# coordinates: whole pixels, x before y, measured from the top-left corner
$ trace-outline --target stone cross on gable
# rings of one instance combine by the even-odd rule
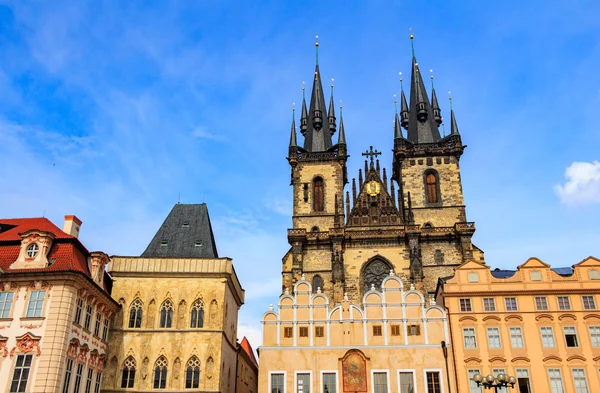
[[[370,163],[373,163],[374,158],[383,153],[380,152],[376,150],[378,149],[373,150],[373,146],[370,146],[370,149],[362,153],[363,156],[368,156],[370,159]]]

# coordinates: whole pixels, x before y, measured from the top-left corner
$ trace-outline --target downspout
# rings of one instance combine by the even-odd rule
[[[456,357],[454,348],[453,344],[451,348],[452,349],[454,372],[455,381],[457,392],[459,391],[458,388],[458,379],[456,361]],[[448,322],[450,338],[451,340],[453,339],[452,326],[451,322],[450,321],[450,313],[448,308],[444,304],[444,308],[448,317]],[[446,367],[448,367],[448,361],[446,357]],[[445,298],[443,298],[444,303],[445,303]],[[448,379],[450,378],[448,374]]]
[[[448,358],[448,349],[445,341],[441,341],[441,345],[443,353],[445,359],[446,371],[448,387],[448,392],[451,393],[451,385],[449,369]]]

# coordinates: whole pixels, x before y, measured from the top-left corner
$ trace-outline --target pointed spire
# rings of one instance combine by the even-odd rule
[[[394,197],[395,193],[395,189],[394,182],[392,179],[390,182],[390,194],[393,206],[395,207],[396,206],[396,202]]]
[[[364,165],[364,169],[365,177],[368,172],[368,164],[367,160],[365,160]]]
[[[359,169],[359,189],[362,190],[363,184],[363,178],[362,171],[363,170]],[[366,164],[366,161],[365,162]]]
[[[333,96],[334,84],[334,80],[332,77],[331,89],[330,100],[328,112],[328,117],[329,129],[332,135],[335,133],[336,129],[336,119],[334,109],[334,100]]]
[[[459,132],[458,126],[457,125],[456,120],[452,106],[452,97],[449,98],[450,103],[451,113],[451,135],[460,135]]]
[[[338,139],[338,144],[346,144],[345,132],[343,122],[342,109],[342,105],[340,105],[340,121]]]
[[[381,174],[380,167],[379,159],[376,159],[376,167],[375,167],[379,177],[381,178]]]
[[[383,185],[385,190],[387,191],[387,175],[386,170],[387,169],[383,168]]]
[[[442,119],[441,112],[439,106],[437,97],[434,86],[434,76],[432,75],[429,77],[431,78],[432,94],[432,107],[433,115],[434,119],[438,126],[442,123]],[[434,72],[431,69],[430,72]]]
[[[346,217],[349,217],[350,215],[350,202],[349,191],[346,191]]]
[[[354,177],[352,180],[352,187],[353,199],[352,198],[353,207],[356,203],[357,193],[356,184],[356,180]]]
[[[295,147],[297,147],[296,129],[295,120],[295,106],[292,110],[293,112],[293,116],[291,128],[290,142],[289,146],[290,148]]]
[[[403,138],[400,119],[397,110],[397,101],[398,100],[394,99],[395,109],[394,131],[394,139],[403,139]]]
[[[303,83],[302,88],[302,105],[301,122],[300,126],[301,132],[304,136],[306,133],[308,121],[308,115],[305,97],[305,82],[301,82]]]
[[[318,62],[318,41],[314,44],[317,48],[317,63],[315,69],[309,109],[308,114],[304,144],[304,148],[310,152],[321,152],[326,151],[332,147],[331,132],[325,132],[324,125],[324,121],[327,111]]]
[[[335,197],[334,204],[334,227],[339,227],[339,209],[338,198],[338,194],[335,194],[334,199]]]
[[[409,225],[413,225],[414,223],[414,215],[412,209],[411,195],[409,191],[407,196],[408,198],[408,213],[407,222]]]
[[[414,52],[414,37],[411,33],[411,44],[413,51],[410,96],[410,103],[408,117],[407,134],[407,139],[414,143],[428,143],[437,142],[440,138],[438,127],[435,121],[426,91],[421,73]]]

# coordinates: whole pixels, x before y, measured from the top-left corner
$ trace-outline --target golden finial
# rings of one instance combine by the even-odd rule
[[[342,100],[340,100],[340,110],[342,107]]]
[[[316,39],[315,46],[317,46],[318,48],[319,44],[318,41],[319,37],[317,34],[315,38]]]
[[[409,28],[410,34],[410,38],[411,40],[414,39],[414,35],[412,33],[412,28],[413,27]]]
[[[450,107],[451,111],[453,109],[452,106],[452,100],[451,91],[448,91],[449,96],[450,94],[449,99]]]
[[[292,110],[295,111],[295,102],[293,102],[292,105]]]

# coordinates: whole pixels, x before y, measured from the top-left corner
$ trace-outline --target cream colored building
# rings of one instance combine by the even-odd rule
[[[101,252],[88,252],[77,238],[81,222],[74,216],[65,216],[64,231],[45,218],[0,219],[0,392],[74,393],[99,393],[102,384],[106,358],[110,320],[119,305],[110,298],[111,278],[104,272],[109,257]]]
[[[292,292],[288,291],[280,297],[277,311],[273,309],[263,315],[263,344],[260,349],[260,392],[317,392],[322,393],[345,392],[423,392],[432,391],[449,392],[448,386],[452,372],[448,349],[449,335],[445,311],[440,307],[427,301],[421,292],[414,289],[404,288],[403,281],[391,272],[382,282],[381,289],[372,289],[366,292],[360,306],[346,299],[336,305],[319,288],[315,293],[309,281],[301,280],[296,283]]]
[[[123,307],[117,315],[112,328],[104,392],[137,391],[234,392],[236,382],[238,346],[236,339],[238,310],[244,301],[244,292],[236,275],[231,258],[218,258],[206,205],[187,205],[177,203],[141,257],[113,257],[108,269],[114,280],[113,296]]]
[[[600,260],[590,257],[570,268],[554,268],[535,258],[531,258],[514,270],[492,270],[487,266],[469,261],[457,269],[454,276],[440,281],[437,292],[437,302],[448,310],[454,354],[458,392],[479,393],[485,391],[470,380],[476,372],[482,375],[505,373],[518,379],[515,388],[508,390],[520,393],[592,393],[600,390]]]

